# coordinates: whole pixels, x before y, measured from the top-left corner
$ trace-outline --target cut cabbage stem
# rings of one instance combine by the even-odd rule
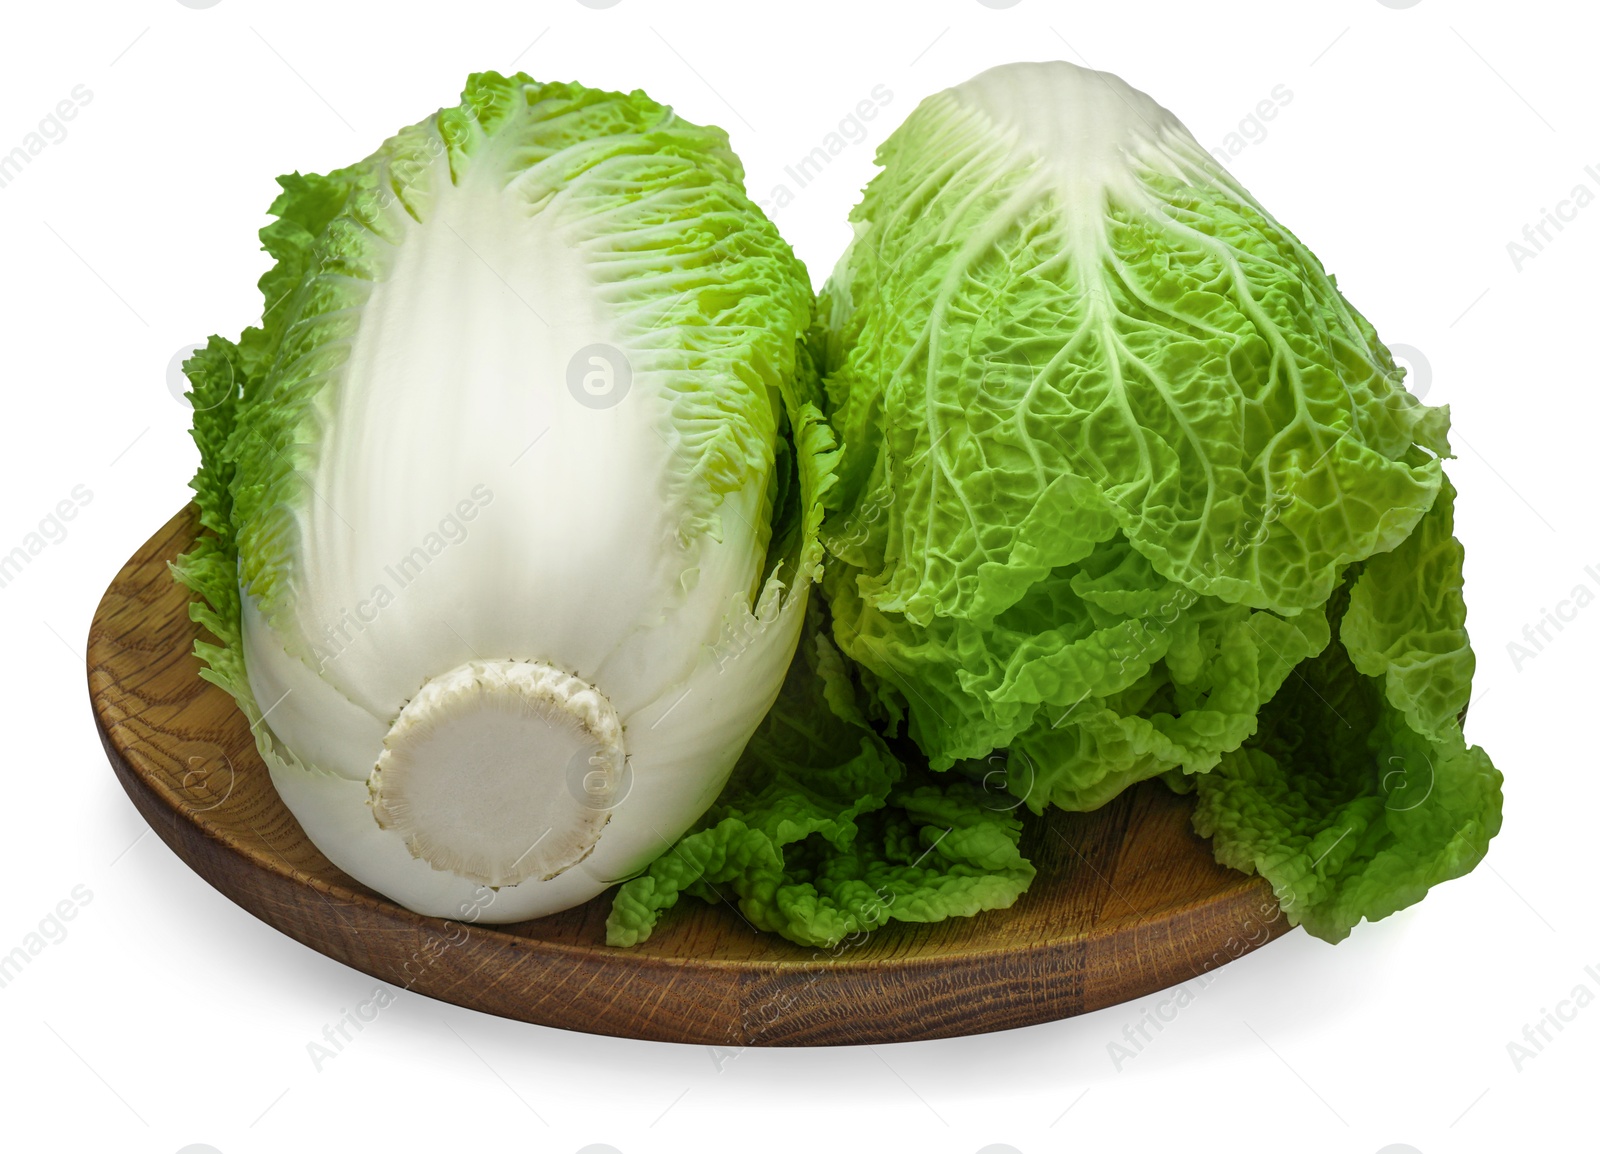
[[[388,733],[368,783],[371,807],[379,826],[401,833],[411,854],[440,870],[493,887],[510,886],[532,877],[549,881],[592,853],[618,799],[626,758],[622,725],[607,696],[582,679],[539,661],[475,660],[430,679],[402,709]]]

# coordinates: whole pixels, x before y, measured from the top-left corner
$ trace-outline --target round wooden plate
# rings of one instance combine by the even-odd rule
[[[285,934],[379,980],[475,1009],[550,1026],[618,1036],[723,1046],[859,1044],[937,1038],[1019,1027],[1095,1010],[1187,980],[1273,939],[1288,928],[1265,881],[1220,867],[1189,825],[1189,802],[1151,781],[1097,811],[1031,820],[1022,847],[1040,871],[1030,890],[1012,908],[920,927],[899,922],[830,951],[804,948],[752,929],[733,907],[683,899],[645,944],[625,950],[604,945],[604,924],[613,891],[558,915],[514,925],[488,926],[417,916],[347,877],[316,851],[276,796],[244,718],[224,692],[202,679],[191,648],[201,629],[187,617],[188,593],[171,578],[166,563],[188,547],[198,526],[192,506],[175,516],[130,559],[109,587],[93,619],[87,651],[89,691],[101,739],[118,778],[143,817],[188,865],[231,900]]]

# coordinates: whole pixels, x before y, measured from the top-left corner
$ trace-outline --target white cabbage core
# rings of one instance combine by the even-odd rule
[[[609,701],[589,684],[540,662],[474,661],[429,681],[401,712],[388,734],[368,785],[377,824],[400,833],[413,854],[437,868],[492,886],[511,885],[533,876],[548,881],[588,856],[604,827],[623,778],[625,756],[621,725]]]

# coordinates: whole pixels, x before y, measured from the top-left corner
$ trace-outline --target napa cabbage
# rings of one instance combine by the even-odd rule
[[[277,791],[319,850],[357,880],[422,913],[503,923],[578,904],[644,868],[710,805],[784,681],[820,561],[820,499],[834,456],[804,339],[815,303],[804,267],[743,191],[741,166],[720,129],[694,125],[647,97],[487,73],[471,76],[460,102],[402,130],[366,159],[328,174],[286,175],[261,239],[275,263],[261,280],[263,320],[234,341],[215,337],[186,363],[202,465],[193,483],[203,532],[175,572],[199,597],[192,610],[214,637],[197,645],[208,678],[230,692],[246,714]]]
[[[1500,773],[1460,729],[1475,667],[1466,632],[1461,548],[1454,538],[1448,412],[1411,396],[1389,351],[1307,248],[1268,212],[1161,105],[1116,77],[1058,62],[1001,66],[923,102],[879,151],[880,171],[851,216],[856,234],[823,293],[827,411],[843,444],[823,532],[833,642],[861,668],[868,712],[887,732],[907,732],[936,771],[981,772],[1002,752],[1008,790],[1033,809],[1093,810],[1136,782],[1156,777],[1197,796],[1195,824],[1223,863],[1268,877],[1291,921],[1334,941],[1362,918],[1380,918],[1478,863],[1500,823]]]

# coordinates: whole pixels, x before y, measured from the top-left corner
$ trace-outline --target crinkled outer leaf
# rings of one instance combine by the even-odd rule
[[[1433,509],[1399,548],[1370,559],[1351,591],[1350,606],[1340,626],[1340,637],[1355,667],[1368,676],[1384,678],[1388,700],[1405,714],[1409,726],[1424,735],[1442,741],[1468,705],[1475,662],[1465,628],[1466,609],[1462,593],[1463,549],[1453,535],[1454,489],[1446,479]]]
[[[1094,808],[1134,781],[1166,772],[1206,773],[1247,740],[1292,668],[1328,645],[1324,606],[1345,567],[1404,543],[1439,493],[1448,414],[1408,395],[1388,351],[1313,255],[1223,170],[1169,112],[1116,78],[1058,63],[1002,67],[925,101],[879,150],[882,167],[852,215],[857,234],[825,292],[827,403],[844,450],[823,536],[832,556],[825,578],[840,649],[867,668],[874,717],[906,725],[936,770],[1009,748],[1013,786],[1034,807]]]
[[[1094,809],[1131,783],[1175,767],[1202,773],[1253,733],[1257,713],[1299,661],[1321,650],[1329,636],[1320,613],[1285,617],[1197,594],[1157,577],[1144,558],[1119,540],[1109,542],[1083,562],[1054,571],[987,627],[962,618],[936,617],[922,629],[864,606],[847,583],[833,586],[840,612],[834,631],[843,649],[881,675],[890,694],[902,690],[909,707],[910,733],[938,769],[1009,747],[1012,788],[1040,813],[1049,802],[1070,809]]]
[[[192,434],[200,453],[201,466],[191,483],[202,529],[190,551],[178,558],[171,567],[176,579],[202,597],[190,602],[190,617],[221,641],[220,645],[197,639],[194,653],[204,662],[200,674],[254,709],[243,664],[231,490],[234,467],[225,450],[234,422],[247,353],[232,343],[213,335],[204,349],[198,350],[183,365],[191,387],[187,394],[194,411]]]
[[[282,191],[268,211],[279,218],[260,231],[263,247],[276,262],[258,281],[265,301],[262,326],[245,329],[237,344],[215,335],[182,366],[191,386],[187,395],[194,410],[191,433],[200,454],[200,466],[191,482],[203,530],[190,551],[176,559],[171,571],[198,598],[190,604],[190,616],[220,640],[220,645],[197,639],[194,651],[204,664],[200,675],[228,690],[255,724],[261,718],[245,673],[241,636],[237,524],[234,492],[241,450],[240,415],[259,395],[290,311],[283,305],[304,277],[312,261],[312,244],[348,197],[348,170],[325,177],[294,174],[278,178]],[[244,509],[259,503],[260,481],[248,488]]]
[[[694,830],[618,891],[607,924],[607,943],[626,947],[647,939],[662,912],[673,907],[683,892],[710,902],[733,900],[750,924],[806,946],[829,947],[891,921],[930,922],[1010,905],[1032,880],[1035,868],[1019,853],[1022,824],[1009,808],[967,781],[935,782],[908,771],[862,714],[846,663],[827,638],[822,611],[813,600],[806,633],[777,703],[756,733],[717,804]]]
[[[1211,839],[1219,862],[1268,878],[1290,922],[1328,941],[1340,941],[1361,918],[1376,920],[1421,899],[1432,885],[1466,874],[1482,859],[1501,824],[1502,776],[1481,748],[1465,744],[1457,714],[1469,696],[1472,656],[1464,630],[1460,547],[1450,537],[1452,492],[1447,485],[1434,508],[1401,548],[1368,561],[1328,606],[1328,620],[1339,622],[1339,637],[1320,656],[1303,664],[1262,714],[1260,732],[1245,748],[1224,755],[1216,769],[1196,779],[1195,829]]]

